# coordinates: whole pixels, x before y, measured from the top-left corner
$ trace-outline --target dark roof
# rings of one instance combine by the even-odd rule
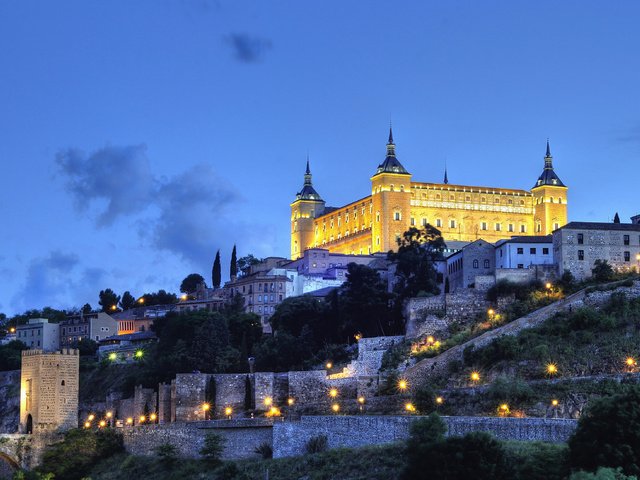
[[[389,139],[387,145],[387,155],[385,159],[378,167],[374,176],[383,173],[387,173],[404,174],[409,175],[409,173],[399,161],[396,157],[395,152],[395,145],[393,142],[393,137],[392,132],[390,127]]]
[[[503,244],[510,243],[552,243],[552,235],[547,235],[545,236],[515,236],[510,239],[498,241],[495,246],[499,246]]]
[[[555,172],[554,173],[552,162],[553,157],[551,155],[550,150],[549,141],[547,140],[546,152],[544,160],[545,160],[545,165],[542,173],[533,188],[534,188],[546,185],[552,186],[565,187],[565,186]]]
[[[322,298],[326,297],[333,291],[340,287],[326,287],[304,294],[316,298]]]
[[[157,338],[154,332],[149,330],[142,332],[136,332],[128,334],[116,335],[108,337],[100,341],[100,343],[104,343],[116,341],[134,341],[151,340]]]
[[[308,157],[306,167],[304,178],[304,182],[302,190],[296,194],[296,200],[307,200],[322,201],[322,200],[319,194],[312,185],[312,175],[310,169],[309,162]]]
[[[604,230],[627,231],[635,231],[640,232],[640,224],[624,223],[593,222],[570,222],[557,230],[568,229],[593,230]]]

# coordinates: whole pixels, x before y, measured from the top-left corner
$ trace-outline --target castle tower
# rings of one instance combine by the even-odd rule
[[[22,355],[20,409],[20,433],[33,433],[57,430],[66,430],[78,427],[79,354],[77,349],[64,349],[60,352],[44,352],[40,350],[23,350]]]
[[[291,258],[296,259],[302,257],[304,250],[314,245],[315,240],[314,223],[314,219],[323,213],[325,209],[325,203],[312,185],[312,177],[309,164],[309,160],[307,157],[306,169],[304,177],[304,182],[302,190],[296,194],[296,198],[291,205]]]
[[[378,167],[375,174],[371,177],[372,187],[372,204],[373,208],[372,231],[372,252],[385,252],[397,248],[396,239],[409,229],[410,225],[411,174],[406,170],[396,157],[392,131],[390,127],[386,158]]]
[[[556,229],[563,226],[567,223],[567,188],[556,174],[553,168],[552,162],[553,158],[550,151],[549,141],[547,140],[546,152],[544,160],[544,168],[542,173],[531,191],[534,197],[534,234],[539,235],[547,235],[552,233]]]

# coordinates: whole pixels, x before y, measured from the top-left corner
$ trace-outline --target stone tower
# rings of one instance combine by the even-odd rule
[[[60,352],[44,352],[40,350],[23,350],[22,355],[20,408],[20,433],[26,433],[49,432],[57,430],[65,430],[78,427],[79,354],[77,349],[64,349]]]
[[[385,252],[397,248],[396,239],[410,228],[411,175],[403,166],[396,157],[392,131],[390,127],[386,158],[378,167],[375,174],[371,177],[373,214],[372,227],[372,252]]]
[[[550,149],[549,141],[547,140],[546,152],[544,160],[544,168],[542,173],[531,191],[534,197],[534,234],[539,235],[548,235],[558,228],[564,226],[567,222],[567,188],[554,171]]]
[[[308,248],[314,244],[314,219],[323,213],[325,209],[325,203],[312,185],[312,177],[309,164],[309,160],[307,157],[306,169],[304,177],[304,182],[302,190],[296,194],[296,198],[291,205],[291,258],[296,259],[302,257],[304,250]]]

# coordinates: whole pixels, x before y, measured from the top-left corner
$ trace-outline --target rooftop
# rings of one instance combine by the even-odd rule
[[[640,224],[626,223],[595,222],[571,222],[560,228],[558,230],[568,229],[591,230],[601,230],[624,231],[640,232]]]

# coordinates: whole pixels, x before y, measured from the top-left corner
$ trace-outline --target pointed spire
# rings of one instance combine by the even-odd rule
[[[538,179],[534,188],[539,187],[546,185],[565,187],[565,186],[554,171],[553,164],[553,158],[551,155],[549,139],[547,137],[546,150],[544,161],[544,168],[542,173]]]
[[[392,127],[390,123],[389,136],[387,146],[387,157],[395,157],[395,146],[393,138]]]
[[[305,174],[309,175],[311,174],[310,167],[309,159],[309,155],[307,152],[306,169]]]
[[[550,153],[550,148],[549,139],[547,138],[546,150],[545,159],[545,169],[553,169],[551,151]]]
[[[323,201],[317,191],[313,188],[312,183],[312,176],[310,166],[309,154],[307,154],[306,163],[306,167],[304,177],[304,182],[302,190],[298,192],[296,196],[297,200],[312,200]]]
[[[545,157],[547,158],[551,158],[550,146],[549,142],[549,138],[547,138],[546,150],[546,154]]]
[[[312,183],[312,177],[310,169],[310,165],[309,156],[307,153],[306,168],[304,178],[304,185],[311,185]]]
[[[392,126],[390,122],[389,136],[388,141],[388,145],[393,145],[394,143],[392,130]]]
[[[449,183],[448,178],[446,162],[445,162],[444,179],[444,184],[448,184]]]

